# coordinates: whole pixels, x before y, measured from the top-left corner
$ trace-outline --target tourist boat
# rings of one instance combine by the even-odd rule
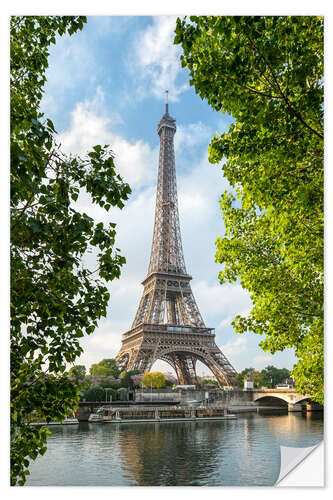
[[[98,417],[104,422],[112,423],[139,422],[192,421],[211,421],[236,419],[237,417],[227,409],[216,407],[199,406],[195,407],[187,406],[176,406],[172,407],[149,407],[113,408],[101,407],[97,412]]]
[[[88,422],[103,422],[103,418],[101,414],[97,413],[91,413],[88,418]]]
[[[37,421],[31,422],[31,425],[68,425],[79,424],[79,420],[76,417],[74,411],[73,413],[67,416],[62,422],[60,421],[54,421],[46,422],[45,420],[41,421]]]

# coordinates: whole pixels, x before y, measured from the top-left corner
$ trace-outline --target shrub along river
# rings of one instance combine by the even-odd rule
[[[201,486],[273,486],[279,476],[280,464],[280,446],[306,447],[315,445],[323,439],[323,414],[319,412],[307,413],[270,412],[239,414],[236,420],[205,422],[122,423],[118,424],[82,422],[78,425],[50,426],[52,433],[48,440],[48,448],[45,455],[37,458],[30,466],[31,475],[27,477],[26,486],[126,486],[132,485],[155,486]]]

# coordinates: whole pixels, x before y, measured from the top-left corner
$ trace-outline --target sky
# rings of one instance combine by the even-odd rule
[[[131,327],[143,289],[141,282],[147,273],[153,229],[159,146],[157,125],[165,111],[165,89],[169,90],[169,112],[176,120],[175,148],[180,224],[187,271],[193,276],[192,289],[202,315],[207,326],[215,328],[216,342],[238,372],[250,366],[260,370],[269,364],[291,369],[296,360],[291,350],[273,355],[264,353],[258,346],[261,338],[253,333],[236,336],[231,323],[236,314],[248,314],[251,308],[250,295],[237,284],[219,285],[218,276],[221,265],[215,263],[215,240],[225,232],[219,202],[221,195],[229,186],[222,174],[221,166],[208,163],[208,146],[213,135],[227,130],[232,121],[231,117],[214,111],[198,96],[190,85],[188,72],[180,64],[181,47],[172,45],[176,16],[154,16],[91,16],[82,31],[70,36],[59,37],[56,44],[51,47],[45,92],[41,105],[44,114],[53,120],[63,152],[83,154],[97,144],[109,144],[115,154],[115,164],[124,181],[130,184],[132,193],[123,210],[114,209],[107,212],[91,204],[89,198],[79,197],[78,209],[83,210],[94,219],[117,224],[116,246],[127,259],[120,278],[109,285],[111,295],[106,319],[102,320],[94,333],[82,340],[83,354],[75,363],[88,367],[104,358],[115,357],[121,346],[121,335]],[[165,363],[158,361],[152,368],[173,371]],[[209,370],[201,364],[197,367],[199,375],[210,374]]]

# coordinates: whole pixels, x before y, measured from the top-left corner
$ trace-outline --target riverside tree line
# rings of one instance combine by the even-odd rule
[[[91,401],[121,400],[126,399],[128,390],[133,389],[138,389],[143,387],[156,389],[163,388],[173,388],[178,384],[177,379],[173,374],[169,373],[165,374],[158,371],[140,374],[139,370],[123,371],[119,370],[114,359],[104,359],[98,363],[91,365],[88,375],[84,365],[76,365],[69,369],[69,376],[75,380],[80,388],[80,400]],[[256,389],[261,387],[272,388],[290,378],[290,371],[285,368],[279,369],[271,365],[260,371],[251,368],[247,368],[240,372],[236,377],[238,386],[241,390],[244,385],[244,379],[250,372]],[[218,387],[218,383],[214,378],[204,377],[199,377],[198,389],[206,387],[208,384],[212,387]]]

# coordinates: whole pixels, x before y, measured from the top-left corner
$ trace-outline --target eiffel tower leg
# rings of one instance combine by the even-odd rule
[[[176,357],[174,353],[169,353],[166,355],[161,355],[160,359],[168,363],[173,368],[176,373],[177,379],[179,384],[184,384],[184,382],[182,373],[181,368],[177,361]]]
[[[216,378],[218,382],[220,387],[227,386],[233,386],[237,385],[235,379],[236,372],[225,357],[225,360],[219,356],[216,356],[206,353],[205,358],[198,358],[202,363],[210,369]]]
[[[145,373],[149,372],[154,361],[154,360],[151,359],[151,354],[148,352],[143,351],[139,351],[136,356],[132,359],[130,364],[128,365],[128,369],[126,370],[140,370],[140,373]]]
[[[193,381],[191,372],[191,368],[188,363],[188,359],[186,355],[178,355],[178,364],[181,372],[182,384],[188,385],[192,385]]]
[[[198,381],[196,371],[196,363],[197,359],[193,357],[188,357],[187,360],[188,370],[191,376],[192,380],[192,384],[198,385]]]

